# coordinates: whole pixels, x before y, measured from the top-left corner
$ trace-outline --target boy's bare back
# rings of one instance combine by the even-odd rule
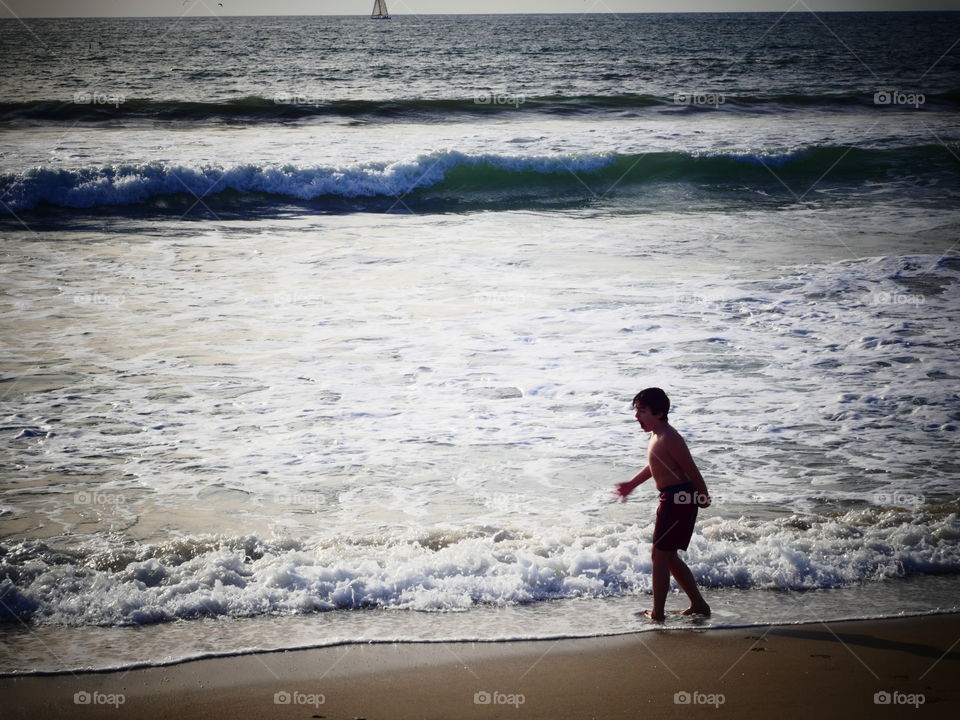
[[[649,467],[658,490],[688,482],[693,483],[698,493],[705,497],[707,493],[707,488],[685,442],[679,432],[668,424],[660,434],[652,433],[648,445],[647,459]]]

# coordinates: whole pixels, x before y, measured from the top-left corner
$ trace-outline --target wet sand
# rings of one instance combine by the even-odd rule
[[[193,661],[169,666],[111,672],[1,678],[3,718],[75,717],[80,718],[315,718],[372,720],[502,718],[687,718],[693,715],[719,718],[818,717],[957,717],[960,707],[960,614],[920,617],[710,630],[666,630],[602,638],[483,643],[399,643],[354,645]]]

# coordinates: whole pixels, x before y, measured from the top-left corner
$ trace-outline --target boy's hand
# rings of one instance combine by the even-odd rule
[[[617,483],[614,490],[615,500],[620,502],[624,502],[629,494],[641,483],[632,481]]]

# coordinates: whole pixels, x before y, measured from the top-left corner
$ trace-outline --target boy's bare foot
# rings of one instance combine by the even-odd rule
[[[662,614],[658,616],[654,614],[653,610],[643,610],[642,616],[652,621],[661,623],[665,621],[665,616]]]
[[[708,617],[712,614],[708,604],[704,603],[705,604],[690,607],[679,614],[687,616],[692,615],[699,615]]]

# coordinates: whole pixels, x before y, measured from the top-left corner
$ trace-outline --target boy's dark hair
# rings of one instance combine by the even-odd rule
[[[635,408],[644,407],[648,409],[654,414],[662,414],[662,419],[667,423],[670,406],[670,400],[664,391],[659,388],[648,388],[641,391],[633,398],[632,405]]]

